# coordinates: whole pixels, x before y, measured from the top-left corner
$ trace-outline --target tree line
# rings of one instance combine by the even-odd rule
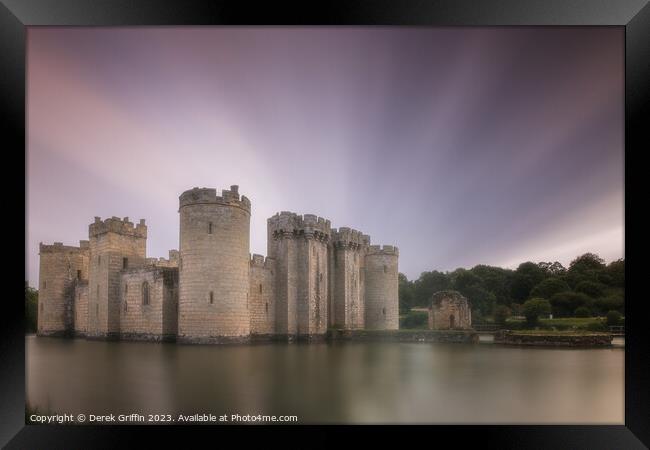
[[[560,262],[523,262],[515,270],[485,265],[477,265],[469,269],[459,268],[451,272],[430,271],[422,273],[417,280],[408,280],[404,274],[399,273],[399,301],[400,313],[405,313],[414,307],[428,307],[432,294],[437,291],[450,289],[458,291],[471,301],[473,321],[479,322],[491,316],[498,321],[511,314],[528,316],[551,313],[557,317],[586,317],[606,314],[611,311],[624,312],[625,260],[621,259],[605,264],[604,260],[594,253],[586,253],[574,259],[566,269]]]

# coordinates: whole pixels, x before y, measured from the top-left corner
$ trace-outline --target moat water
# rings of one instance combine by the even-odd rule
[[[200,346],[150,343],[73,340],[26,336],[26,362],[27,402],[40,413],[127,414],[185,414],[296,415],[299,423],[555,423],[622,424],[624,420],[624,350],[622,346],[597,349],[520,348],[488,344],[379,343],[268,344],[221,346]]]

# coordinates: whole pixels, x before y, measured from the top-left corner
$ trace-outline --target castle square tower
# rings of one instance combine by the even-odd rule
[[[397,247],[386,245],[382,247],[374,245],[369,247],[365,259],[365,271],[366,275],[365,292],[365,328],[372,330],[397,330],[399,326],[398,281],[398,262],[399,252]]]
[[[272,336],[276,334],[276,307],[275,284],[275,260],[269,257],[265,258],[261,255],[255,254],[251,256],[250,267],[250,286],[249,291],[250,295],[251,325],[251,335],[262,336]]]
[[[327,317],[328,281],[328,246],[331,230],[330,221],[310,214],[302,216],[291,212],[283,211],[268,219],[267,223],[269,240],[268,244],[269,256],[275,261],[276,325],[276,333],[290,338],[309,338],[323,336],[327,331],[328,321]]]
[[[87,336],[97,338],[118,338],[120,330],[121,280],[120,275],[122,270],[130,268],[143,266],[146,258],[146,246],[147,228],[143,218],[136,226],[126,217],[122,219],[114,217],[102,221],[99,217],[95,217],[95,221],[89,227],[90,249],[89,277],[88,286],[88,317]]]
[[[217,197],[216,189],[196,188],[184,192],[179,198],[180,229],[179,266],[179,300],[178,341],[202,343],[237,342],[249,340],[250,331],[249,284],[250,255],[249,250],[251,202],[244,196],[239,197],[238,186],[234,185],[228,190],[223,190],[222,195]]]
[[[42,335],[54,335],[73,334],[75,327],[75,290],[77,283],[88,278],[89,241],[80,241],[80,247],[66,246],[59,242],[49,245],[40,244],[39,249],[40,260],[39,265],[39,280],[40,286],[38,300],[38,315],[37,334]]]
[[[120,339],[129,340],[172,341],[176,340],[178,320],[178,268],[174,267],[147,264],[146,266],[126,269],[121,272],[121,281],[122,301],[120,311]]]
[[[330,326],[345,329],[363,329],[365,325],[365,255],[371,238],[358,231],[346,227],[342,227],[337,230],[333,230],[330,248],[330,264],[333,274],[330,280],[332,294],[329,301],[330,319]]]

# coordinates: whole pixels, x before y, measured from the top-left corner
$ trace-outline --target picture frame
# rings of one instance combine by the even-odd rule
[[[26,27],[52,26],[116,27],[188,25],[197,26],[276,25],[329,26],[608,26],[625,27],[625,224],[634,223],[632,201],[639,209],[645,199],[630,189],[634,170],[640,167],[639,156],[650,147],[647,119],[650,113],[650,7],[647,0],[606,1],[602,0],[497,0],[490,1],[446,0],[424,2],[415,0],[391,1],[278,2],[150,0],[146,1],[50,0],[2,0],[0,7],[0,54],[2,65],[0,88],[5,120],[5,150],[17,156],[26,151],[25,113]],[[348,434],[351,428],[381,441],[387,433],[399,432],[401,439],[410,441],[412,436],[439,443],[451,440],[455,445],[471,443],[497,448],[550,448],[629,449],[650,447],[650,371],[647,328],[644,324],[643,297],[632,293],[641,280],[630,273],[626,274],[626,314],[625,383],[625,426],[564,425],[550,426],[476,426],[470,425],[401,427],[272,427],[273,434],[303,433],[314,444],[336,445],[349,439]],[[252,435],[269,435],[271,427],[264,426],[243,430],[238,426],[224,427],[64,426],[24,425],[25,394],[24,309],[16,301],[9,306],[4,317],[2,347],[3,372],[1,392],[3,416],[0,441],[7,448],[109,448],[128,445],[136,435],[153,443],[214,441],[227,432],[247,441]],[[625,256],[629,273],[640,262],[634,236],[626,227]],[[22,283],[18,277],[12,276],[10,285]],[[21,184],[18,180],[11,183],[13,191]],[[20,196],[13,192],[10,198],[17,200]],[[27,170],[23,153],[22,170]]]

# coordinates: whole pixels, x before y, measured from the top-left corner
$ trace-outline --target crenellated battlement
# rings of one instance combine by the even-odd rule
[[[274,239],[298,237],[312,238],[324,241],[328,241],[331,235],[331,222],[324,218],[311,214],[300,215],[292,212],[283,211],[273,216],[267,220],[267,225],[271,235]]]
[[[145,258],[145,265],[149,266],[168,267],[178,267],[179,257],[178,250],[172,249],[174,250],[169,250],[169,258],[167,259],[163,257],[155,258],[156,257]]]
[[[233,206],[241,208],[250,213],[251,209],[251,201],[245,196],[240,196],[238,190],[238,185],[231,185],[230,189],[223,189],[221,195],[217,195],[217,190],[213,188],[201,188],[195,187],[182,193],[179,198],[179,208],[190,205],[203,204],[217,204],[227,206]]]
[[[131,236],[143,238],[147,238],[147,228],[145,223],[145,219],[141,219],[137,225],[132,222],[130,222],[128,216],[121,219],[115,216],[106,219],[102,222],[101,218],[96,216],[94,222],[89,225],[89,237],[95,237],[110,232],[128,236]]]
[[[362,248],[370,245],[370,236],[364,234],[360,231],[346,227],[340,227],[340,228],[332,230],[332,241],[335,246],[341,248]]]
[[[265,257],[262,255],[256,254],[251,255],[250,263],[251,267],[257,267],[265,269],[272,269],[275,263],[275,259],[270,257]]]
[[[386,245],[382,246],[378,245],[369,246],[367,255],[381,254],[382,255],[392,255],[399,256],[399,251],[398,247],[391,245]]]
[[[39,254],[48,253],[85,253],[89,251],[89,245],[88,241],[81,240],[80,247],[63,245],[63,243],[59,242],[55,242],[52,244],[47,244],[39,243]]]

